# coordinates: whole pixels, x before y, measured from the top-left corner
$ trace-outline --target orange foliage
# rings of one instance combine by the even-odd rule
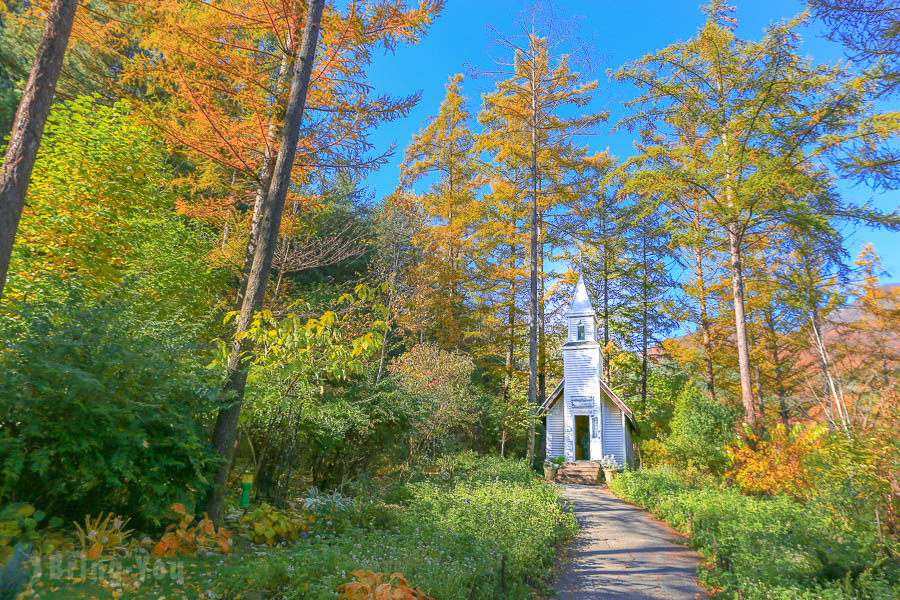
[[[337,590],[341,595],[341,600],[433,600],[431,597],[411,587],[401,573],[392,574],[358,570],[351,574],[358,580],[340,585]]]
[[[249,220],[247,214],[267,182],[280,141],[281,124],[307,9],[307,1],[265,0],[116,0],[79,5],[72,35],[73,47],[85,48],[87,54],[102,56],[113,67],[99,66],[88,75],[99,79],[117,95],[131,99],[136,117],[160,131],[173,150],[188,160],[186,175],[175,182],[187,195],[178,205],[179,212],[219,225]],[[291,182],[302,186],[339,172],[357,175],[382,165],[390,149],[376,150],[366,136],[380,124],[405,116],[419,99],[419,93],[395,98],[381,93],[368,82],[367,71],[379,49],[392,50],[398,45],[416,43],[442,7],[443,0],[352,1],[326,5]],[[32,3],[20,20],[30,27],[42,26],[48,0]],[[304,197],[288,198],[294,206],[304,205]]]
[[[170,508],[176,513],[182,516],[178,524],[167,527],[166,532],[155,546],[152,553],[156,556],[174,556],[178,554],[193,556],[199,552],[218,551],[228,553],[231,549],[230,533],[224,528],[217,529],[205,513],[203,518],[194,524],[195,516],[188,513],[184,505],[177,503]]]
[[[747,441],[728,449],[734,467],[726,474],[736,481],[744,493],[753,494],[786,494],[797,498],[804,497],[812,486],[812,476],[809,470],[809,459],[821,449],[823,435],[825,431],[823,427],[814,425],[803,428],[796,428],[789,432],[780,424],[771,430],[769,439],[763,440],[752,434],[748,435]]]

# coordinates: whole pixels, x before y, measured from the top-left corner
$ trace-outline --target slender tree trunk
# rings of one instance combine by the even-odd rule
[[[712,358],[711,333],[707,304],[707,291],[705,285],[705,276],[702,253],[701,249],[698,246],[695,250],[695,276],[697,280],[699,288],[699,293],[700,325],[704,350],[705,373],[707,390],[709,395],[712,399],[716,399],[715,382]]]
[[[764,396],[762,388],[760,370],[758,362],[754,362],[754,376],[757,395],[757,399],[759,410],[759,414],[760,418],[765,418],[765,413]]]
[[[759,359],[753,361],[753,373],[757,404],[759,411],[759,416],[763,421],[765,416],[764,395],[761,380],[761,371],[759,365]],[[750,327],[748,336],[749,338],[749,343],[753,348],[757,348],[756,336],[754,332],[756,328]],[[751,326],[754,322],[751,316],[750,320]]]
[[[508,321],[507,344],[505,362],[505,369],[503,389],[503,397],[508,400],[508,395],[514,369],[515,333],[515,324],[516,314],[515,295],[516,289],[514,275],[509,279],[508,316]],[[516,249],[515,245],[510,245],[510,257],[511,273],[514,273],[516,264]]]
[[[607,226],[607,218],[604,207],[604,211],[601,215],[602,255],[603,301],[603,332],[604,354],[603,358],[604,378],[608,385],[612,386],[611,375],[611,367],[608,352],[610,337],[609,285],[610,281],[609,248],[609,244]]]
[[[530,281],[529,292],[530,316],[529,339],[529,403],[532,413],[530,421],[527,458],[529,466],[533,466],[535,451],[535,421],[537,409],[537,376],[538,316],[538,201],[537,189],[538,173],[537,148],[537,129],[538,125],[537,112],[537,90],[536,73],[534,68],[532,72],[531,125],[531,224],[530,247]]]
[[[53,0],[48,13],[47,19],[26,86],[18,107],[10,133],[10,137],[0,174],[0,300],[7,280],[13,244],[31,176],[71,31],[77,6],[77,0]]]
[[[744,296],[744,286],[742,268],[742,243],[741,236],[734,230],[736,225],[728,225],[728,231],[730,255],[731,259],[732,289],[734,306],[736,343],[741,390],[741,398],[744,411],[744,419],[747,424],[752,426],[756,424],[755,402],[753,396]]]
[[[764,317],[770,340],[770,349],[773,362],[776,392],[778,397],[780,418],[787,432],[791,429],[788,417],[788,412],[786,402],[786,396],[784,384],[784,375],[778,348],[777,331],[774,318],[770,310],[766,310]]]
[[[648,361],[647,353],[648,349],[648,288],[647,245],[646,239],[648,234],[645,229],[642,239],[642,347],[641,384],[641,395],[642,405],[646,407],[647,397]]]
[[[394,295],[393,287],[388,298],[387,308],[386,306],[387,314],[386,323],[387,327],[383,338],[380,351],[379,362],[375,381],[377,385],[382,377],[386,353],[390,338],[391,332],[391,325],[393,313],[392,310]],[[391,283],[393,283],[393,276],[391,279]]]
[[[236,338],[232,345],[227,367],[224,397],[233,403],[219,412],[212,441],[223,460],[207,497],[207,511],[215,523],[222,523],[227,480],[227,467],[238,423],[247,376],[246,352],[248,348],[247,338],[238,336],[248,329],[253,314],[261,308],[279,231],[302,119],[318,39],[324,0],[310,0],[300,51],[299,65],[293,74],[281,140],[270,187],[261,208],[258,239],[236,328]]]
[[[835,429],[834,410],[834,405],[831,391],[829,383],[829,371],[825,353],[820,349],[822,337],[822,328],[818,308],[813,300],[810,311],[812,328],[817,349],[817,353],[822,379],[823,396],[825,404],[826,418],[830,429]]]
[[[276,101],[281,98],[283,91],[290,81],[290,75],[294,65],[295,58],[290,40],[288,38],[286,51],[282,56],[273,96],[276,100],[269,119],[266,137],[266,145],[263,151],[263,159],[259,175],[259,179],[254,199],[254,205],[244,262],[242,268],[238,294],[236,302],[237,310],[242,306],[253,259],[256,250],[261,209],[270,185],[276,157],[271,153],[277,139],[279,122],[284,116],[285,104]]]
[[[538,318],[539,322],[538,359],[538,391],[537,404],[542,406],[546,396],[546,334],[545,301],[544,250],[544,231],[543,214],[539,214],[539,259],[538,263],[539,279],[539,302],[538,306],[539,314]]]

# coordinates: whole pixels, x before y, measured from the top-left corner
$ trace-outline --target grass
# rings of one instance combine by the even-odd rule
[[[69,600],[77,598],[92,599],[156,599],[163,598],[167,600],[209,598],[209,592],[214,589],[220,570],[231,568],[246,558],[246,553],[238,553],[229,556],[213,555],[202,558],[196,557],[154,558],[148,555],[118,559],[83,561],[79,559],[43,560],[39,570],[35,570],[25,592],[21,595],[20,599]]]

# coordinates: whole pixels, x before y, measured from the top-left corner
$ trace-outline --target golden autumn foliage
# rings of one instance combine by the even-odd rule
[[[769,439],[761,439],[749,433],[747,441],[728,449],[728,453],[733,465],[731,470],[725,475],[733,478],[745,493],[754,494],[786,494],[796,498],[801,498],[807,495],[813,484],[809,461],[821,448],[822,440],[825,430],[822,426],[812,425],[805,427],[798,427],[789,432],[780,424],[771,429]]]
[[[447,347],[463,345],[467,310],[464,305],[470,297],[468,289],[474,259],[473,242],[482,210],[476,194],[480,178],[474,147],[474,138],[469,128],[470,116],[462,90],[462,75],[456,74],[446,85],[446,95],[436,116],[416,135],[406,150],[401,168],[401,189],[413,190],[416,183],[427,180],[430,184],[419,193],[411,192],[407,195],[414,203],[421,227],[412,240],[422,251],[422,259],[410,275],[411,282],[421,293],[416,296],[420,307],[429,316],[429,331]]]

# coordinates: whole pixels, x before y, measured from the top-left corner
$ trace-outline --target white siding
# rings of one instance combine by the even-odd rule
[[[597,381],[599,377],[599,351],[595,348],[586,348],[582,349],[564,349],[564,361],[565,395],[568,403],[575,396],[593,396],[596,401],[599,390],[599,385]]]
[[[603,424],[602,438],[603,454],[606,455],[613,454],[618,462],[622,464],[627,464],[627,458],[625,450],[625,427],[621,409],[604,396],[603,403],[601,420]]]
[[[551,409],[547,416],[547,456],[552,458],[564,455],[565,445],[565,427],[563,409],[564,402],[561,397]]]

